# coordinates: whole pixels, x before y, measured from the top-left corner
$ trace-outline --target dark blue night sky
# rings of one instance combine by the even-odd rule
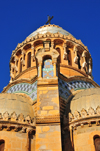
[[[93,73],[94,81],[98,83],[100,86],[100,76],[99,78],[100,70],[99,64],[100,58],[100,0],[49,0],[51,1],[45,0],[16,0],[18,1],[12,0],[1,0],[0,3],[0,54],[1,52],[0,59],[1,70],[0,75],[0,92],[2,91],[4,87],[8,84],[10,79],[9,74],[10,76],[9,67],[9,62],[11,55],[12,51],[16,48],[17,44],[20,43],[25,40],[25,38],[35,30],[46,23],[47,19],[47,15],[54,16],[54,17],[51,22],[51,24],[55,24],[60,26],[64,29],[71,33],[76,39],[81,39],[82,43],[87,46],[90,52],[93,59]]]

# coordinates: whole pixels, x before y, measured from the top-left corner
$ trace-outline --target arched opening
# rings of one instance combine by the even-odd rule
[[[43,48],[43,41],[42,40],[38,40],[34,42],[34,47],[41,45]]]
[[[4,151],[5,145],[5,141],[4,140],[0,140],[0,151]]]
[[[48,79],[53,78],[54,74],[54,71],[52,61],[51,56],[45,56],[43,59],[42,73],[42,77]]]
[[[20,58],[20,72],[22,72],[22,58]]]
[[[31,44],[28,44],[22,49],[26,50],[30,48],[31,48]]]
[[[77,54],[78,58],[78,69],[81,69],[80,58],[79,54],[78,56]]]
[[[59,47],[56,48],[56,49],[58,52],[59,53],[58,62],[61,63],[61,51]]]
[[[27,58],[27,68],[31,67],[31,52],[29,52]]]
[[[18,61],[17,59],[16,66],[18,66]]]
[[[95,135],[93,139],[94,139],[94,141],[95,151],[100,151],[100,136],[96,135]]]
[[[72,65],[71,58],[71,54],[70,50],[67,51],[68,55],[68,65]]]

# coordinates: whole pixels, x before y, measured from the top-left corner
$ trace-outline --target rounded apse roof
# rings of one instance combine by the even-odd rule
[[[5,93],[1,93],[0,96],[0,113],[3,114],[7,111],[9,114],[10,116],[14,111],[17,115],[17,116],[22,113],[24,116],[25,118],[28,114],[32,119],[34,116],[34,112],[30,101],[25,97],[17,94]]]
[[[67,114],[69,112],[71,112],[73,115],[75,111],[81,112],[82,109],[85,109],[87,112],[89,108],[93,108],[96,112],[96,109],[99,105],[100,107],[100,88],[91,88],[89,89],[83,90],[80,92],[79,92],[76,94],[75,95],[68,103],[66,109]]]
[[[68,36],[70,34],[71,35],[69,32],[58,26],[57,25],[53,25],[49,24],[50,25],[45,25],[39,28],[35,31],[31,33],[28,37],[30,38],[37,35],[38,34],[44,34],[48,32],[52,33],[55,34],[53,33],[58,33],[58,32],[64,35]]]

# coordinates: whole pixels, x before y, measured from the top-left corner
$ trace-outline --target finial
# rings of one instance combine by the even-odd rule
[[[53,17],[52,15],[51,19],[49,15],[48,16],[48,21],[45,23],[48,24],[49,23],[50,25],[50,22]]]

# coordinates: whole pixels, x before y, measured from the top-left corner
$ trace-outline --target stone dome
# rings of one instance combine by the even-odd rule
[[[76,94],[75,95],[69,102],[67,105],[66,111],[67,113],[70,112],[74,115],[75,111],[78,111],[80,114],[83,108],[84,109],[88,112],[91,107],[94,111],[95,113],[97,108],[99,105],[100,107],[100,88],[89,88],[91,89],[87,89],[83,90],[80,92]]]
[[[6,112],[8,112],[10,116],[14,111],[17,115],[17,116],[22,113],[24,116],[25,118],[28,114],[32,119],[34,116],[34,112],[30,101],[24,96],[19,95],[17,94],[5,93],[1,93],[0,96],[0,112],[2,115]]]
[[[45,25],[39,28],[35,31],[31,33],[28,37],[30,38],[37,35],[38,34],[44,34],[48,32],[52,33],[55,34],[53,33],[58,33],[58,32],[64,35],[68,36],[70,34],[71,35],[69,32],[60,27],[56,25],[50,25],[52,24],[48,25]]]

